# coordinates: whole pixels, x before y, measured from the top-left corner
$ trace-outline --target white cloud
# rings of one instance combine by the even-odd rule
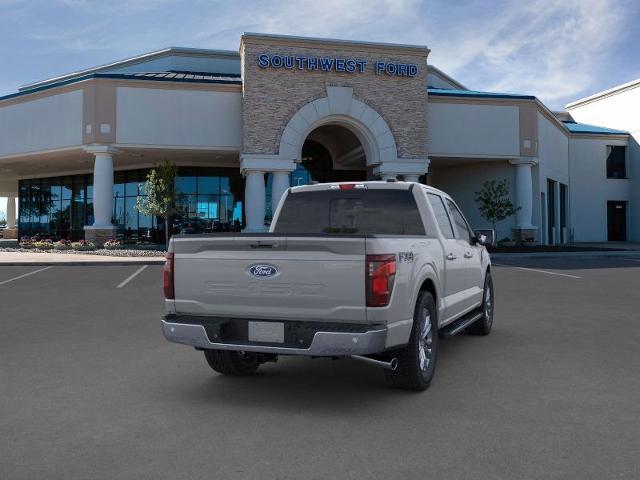
[[[501,5],[499,15],[466,21],[460,28],[463,33],[448,39],[446,45],[438,45],[434,50],[439,66],[461,76],[461,80],[473,88],[534,94],[555,107],[561,106],[566,99],[575,98],[592,90],[599,76],[606,73],[604,66],[608,53],[622,37],[628,13],[618,2],[611,0],[531,0],[527,2]]]

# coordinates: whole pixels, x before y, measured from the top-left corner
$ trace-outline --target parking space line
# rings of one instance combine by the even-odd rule
[[[121,288],[125,286],[139,274],[149,266],[145,265],[141,267],[138,270],[128,277],[117,286],[116,288]]]
[[[48,266],[43,268],[12,278],[1,282],[0,281],[0,285],[2,285],[21,279],[52,268],[52,266]]]
[[[582,278],[582,277],[574,275],[555,272],[544,270],[515,266],[503,264],[495,264],[494,262],[494,265],[513,268],[522,270],[535,272],[547,274],[572,278],[578,279]]]

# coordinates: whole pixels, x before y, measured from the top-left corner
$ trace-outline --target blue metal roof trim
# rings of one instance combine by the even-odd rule
[[[505,93],[491,92],[487,92],[468,90],[444,89],[438,88],[429,88],[427,90],[429,95],[442,96],[474,97],[479,98],[509,98],[533,100],[537,97],[530,95]]]
[[[164,76],[160,77],[154,75],[163,74],[163,72],[157,72],[152,76],[144,76],[150,74],[138,74],[134,73],[130,74],[96,73],[86,75],[26,90],[0,97],[0,101],[25,96],[30,94],[87,80],[97,78],[124,79],[132,80],[147,81],[181,82],[186,83],[227,84],[236,84],[241,85],[242,81],[240,77],[229,74],[220,75],[219,77],[212,77],[208,79],[203,79],[189,78],[183,74],[177,74],[173,72],[164,72],[175,76],[169,77]],[[195,76],[200,74],[193,74]]]
[[[568,128],[571,133],[596,134],[623,135],[628,135],[629,132],[621,130],[617,130],[603,127],[580,123],[567,121],[563,121],[564,125]]]

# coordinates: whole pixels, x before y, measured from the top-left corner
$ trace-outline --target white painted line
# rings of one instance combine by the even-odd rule
[[[583,277],[573,275],[555,272],[548,271],[544,270],[529,268],[513,266],[514,265],[501,264],[491,263],[497,266],[513,268],[522,270],[548,274],[552,275],[560,276],[579,279]]]
[[[139,274],[149,266],[145,265],[141,267],[138,270],[128,277],[117,286],[118,289],[123,287],[126,285]]]
[[[0,286],[14,281],[20,279],[30,276],[35,274],[49,269],[53,267],[52,266],[48,266],[22,275],[0,282]]]

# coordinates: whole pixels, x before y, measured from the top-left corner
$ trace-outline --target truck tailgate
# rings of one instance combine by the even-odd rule
[[[323,237],[298,235],[286,236],[267,234],[263,235],[211,236],[194,236],[174,238],[175,270],[175,307],[177,313],[245,318],[350,322],[366,322],[365,291],[365,237]]]

